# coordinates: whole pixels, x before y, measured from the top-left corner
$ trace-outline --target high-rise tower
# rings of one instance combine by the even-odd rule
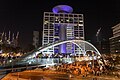
[[[43,36],[42,45],[47,45],[48,43],[52,43],[51,44],[56,42],[57,41],[69,40],[76,39],[80,39],[84,40],[84,27],[83,14],[73,14],[72,11],[73,13],[73,8],[67,5],[57,5],[59,6],[55,6],[52,10],[54,12],[44,12],[43,27]],[[47,53],[78,53],[78,51],[76,47],[71,43],[65,43],[67,44],[62,44],[62,45],[51,48],[46,51],[43,52]]]

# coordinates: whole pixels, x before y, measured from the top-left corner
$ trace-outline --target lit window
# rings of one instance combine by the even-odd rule
[[[117,41],[120,42],[120,40]]]

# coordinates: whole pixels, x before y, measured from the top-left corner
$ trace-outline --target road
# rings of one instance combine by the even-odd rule
[[[59,72],[51,70],[46,70],[44,71],[40,69],[37,69],[33,70],[29,70],[21,72],[11,73],[10,73],[5,77],[1,80],[120,80],[119,78],[116,78],[108,76],[92,76],[90,75],[86,77],[78,76],[74,76],[71,78],[69,77],[70,75],[63,72]]]

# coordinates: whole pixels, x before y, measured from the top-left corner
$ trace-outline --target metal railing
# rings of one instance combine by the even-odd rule
[[[58,65],[62,63],[67,63],[72,62],[75,60],[72,58],[32,58],[34,59],[30,59],[26,61],[21,62],[20,60],[20,63],[18,59],[18,62],[13,63],[15,62],[13,61],[12,60],[11,65],[10,63],[5,65],[1,67],[0,72],[0,76],[2,74],[6,74],[10,72],[19,72],[20,71],[32,69],[39,68],[47,66],[51,66]]]

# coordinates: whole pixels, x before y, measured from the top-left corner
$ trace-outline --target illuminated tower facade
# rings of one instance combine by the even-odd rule
[[[59,6],[55,6],[52,10],[54,12],[44,12],[43,27],[43,36],[42,45],[46,45],[54,43],[58,41],[70,40],[75,39],[80,39],[84,40],[84,25],[83,14],[74,14],[72,13],[73,11],[72,7],[71,7],[67,5],[57,5]],[[70,43],[65,43],[67,44],[63,44],[59,46],[56,46],[45,51],[43,52],[46,53],[78,53],[78,49],[76,48],[74,44]]]

